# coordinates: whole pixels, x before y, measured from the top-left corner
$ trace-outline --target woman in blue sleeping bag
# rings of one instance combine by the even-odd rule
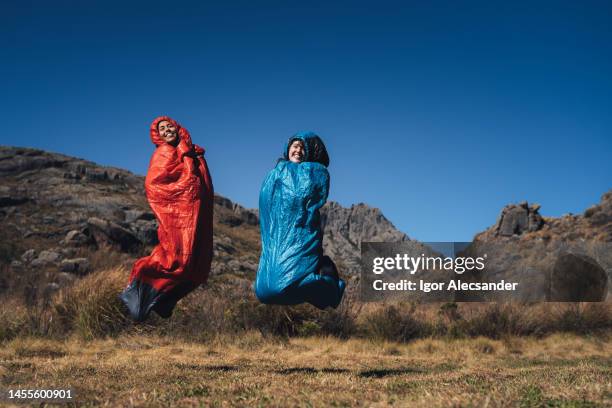
[[[291,305],[307,302],[321,309],[338,306],[344,293],[345,283],[339,276],[335,265],[329,257],[323,255],[322,242],[323,236],[320,219],[319,210],[327,200],[329,188],[329,174],[327,169],[329,158],[325,147],[320,137],[311,132],[300,132],[289,139],[282,158],[278,162],[274,169],[269,172],[262,186],[259,199],[259,207],[262,249],[255,285],[255,293],[260,301],[267,304]]]

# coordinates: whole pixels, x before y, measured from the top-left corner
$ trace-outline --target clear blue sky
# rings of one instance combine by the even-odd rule
[[[423,241],[464,241],[493,223],[504,204],[525,200],[541,203],[543,215],[558,216],[568,212],[580,213],[612,186],[612,5],[611,1],[419,2],[354,1],[338,2],[244,1],[222,2],[123,2],[100,1],[5,1],[1,26],[0,107],[3,118],[0,144],[34,147],[67,154],[145,174],[153,148],[148,135],[149,121],[161,114],[171,115],[191,131],[194,141],[205,147],[217,192],[247,207],[256,207],[261,181],[275,162],[287,137],[300,129],[320,132],[331,154],[331,198],[346,206],[362,201],[378,208],[407,235]]]

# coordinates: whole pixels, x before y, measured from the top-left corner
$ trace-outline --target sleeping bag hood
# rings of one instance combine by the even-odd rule
[[[325,146],[321,138],[316,133],[309,131],[297,132],[294,136],[289,138],[285,146],[282,160],[289,160],[288,155],[288,151],[291,144],[296,140],[301,140],[304,145],[305,153],[305,162],[316,162],[321,164],[326,167],[328,167],[330,163],[329,157]]]
[[[212,256],[213,212],[214,193],[211,178],[202,148],[193,144],[188,131],[171,118],[162,115],[154,120],[150,128],[150,137],[156,148],[152,156],[145,180],[146,197],[158,223],[157,233],[159,242],[150,255],[137,260],[132,269],[127,287],[120,296],[133,319],[140,321],[145,320],[152,309],[163,317],[169,317],[178,300],[206,281],[209,274]],[[179,141],[176,147],[164,142],[157,129],[159,122],[166,120],[176,125]]]

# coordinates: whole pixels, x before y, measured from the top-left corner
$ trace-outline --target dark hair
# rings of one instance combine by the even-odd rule
[[[307,138],[306,141],[308,145],[308,161],[317,162],[327,167],[329,166],[330,161],[328,153],[324,144],[321,138],[317,135]]]

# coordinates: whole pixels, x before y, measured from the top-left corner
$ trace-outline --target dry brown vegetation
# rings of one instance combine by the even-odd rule
[[[9,340],[17,336],[38,336],[64,338],[74,335],[86,340],[122,334],[154,333],[176,337],[189,341],[207,339],[220,333],[235,334],[255,330],[268,337],[321,336],[332,336],[340,338],[361,338],[404,342],[422,338],[464,338],[481,336],[496,339],[512,336],[544,336],[559,332],[599,335],[607,334],[612,328],[612,303],[538,303],[534,304],[456,303],[434,304],[394,303],[386,304],[357,302],[346,299],[337,310],[320,311],[308,305],[288,307],[263,305],[256,300],[252,292],[250,280],[232,275],[214,275],[207,288],[199,288],[179,303],[171,319],[164,320],[153,314],[146,324],[134,324],[127,317],[118,296],[126,282],[129,272],[125,267],[115,267],[87,275],[57,293],[47,302],[28,304],[13,296],[2,300],[6,306],[0,313],[0,340]]]

